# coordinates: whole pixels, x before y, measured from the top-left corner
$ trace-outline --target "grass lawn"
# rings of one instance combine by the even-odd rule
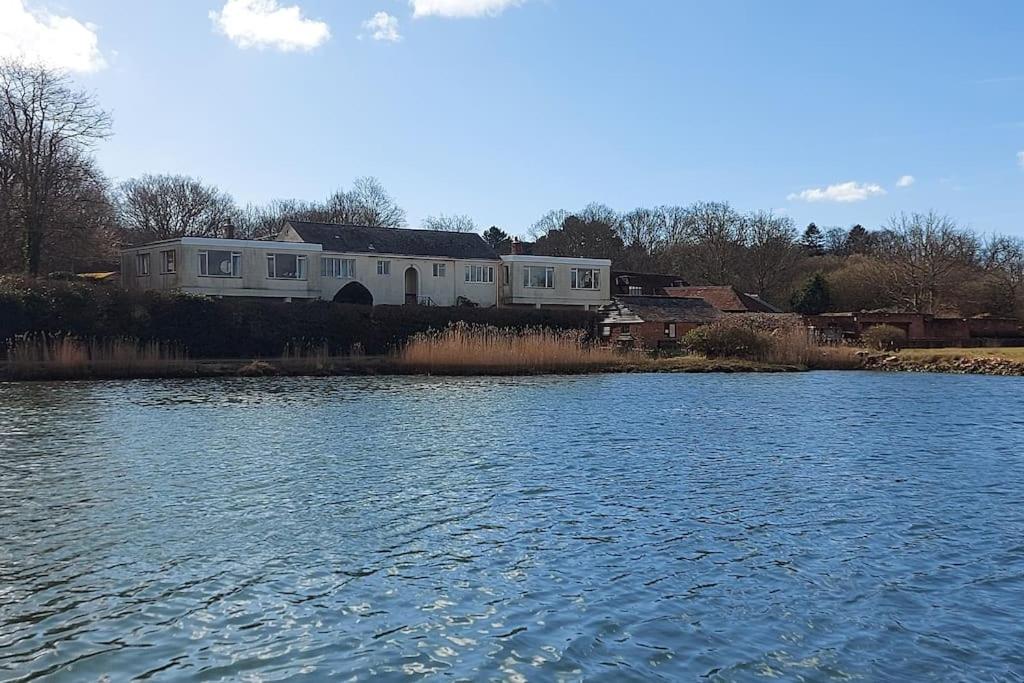
[[[1003,348],[953,348],[931,349],[910,349],[901,351],[898,355],[909,360],[924,361],[936,361],[946,359],[973,358],[1000,358],[1024,363],[1024,347],[1005,347]]]

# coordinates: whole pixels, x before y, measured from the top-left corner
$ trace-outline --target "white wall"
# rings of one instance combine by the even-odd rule
[[[355,278],[321,278],[321,298],[331,301],[341,288],[353,281],[359,282],[369,290],[376,305],[400,305],[405,303],[406,286],[405,273],[410,267],[418,273],[418,297],[429,297],[433,304],[439,306],[455,306],[460,295],[484,307],[496,306],[497,297],[496,281],[499,276],[500,263],[492,260],[469,260],[389,255],[371,255],[324,252],[322,256],[355,260]],[[495,283],[469,283],[465,281],[465,269],[466,265],[481,265],[493,268],[495,273]],[[390,263],[390,275],[378,275],[378,263],[381,259]],[[445,264],[445,276],[434,277],[433,264]]]
[[[165,291],[175,289],[183,292],[214,296],[234,296],[284,298],[315,298],[319,295],[320,279],[319,245],[243,240],[200,238],[181,238],[139,246],[122,251],[122,285],[128,289],[157,290]],[[241,272],[239,277],[204,276],[200,274],[199,252],[216,250],[241,253]],[[304,280],[268,278],[267,255],[275,253],[300,255],[307,257],[307,274]],[[173,250],[176,256],[176,273],[162,273],[163,260],[161,252]],[[146,276],[137,273],[137,255],[141,253],[150,253],[150,274]]]
[[[508,279],[503,272],[500,290],[502,305],[563,306],[593,308],[610,302],[611,261],[606,259],[587,259],[518,255],[501,256],[503,265],[508,267]],[[524,286],[524,273],[527,266],[554,268],[554,288],[532,288]],[[599,270],[599,289],[572,289],[571,284],[571,271],[574,267]]]

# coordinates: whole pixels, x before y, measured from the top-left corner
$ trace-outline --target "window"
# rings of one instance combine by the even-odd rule
[[[628,335],[630,332],[630,325],[628,324],[624,324],[620,325],[620,334],[624,335]]]
[[[671,339],[676,339],[676,323],[665,323],[665,336]]]
[[[511,284],[511,271],[509,265],[503,265],[503,284]]]
[[[161,251],[162,271],[163,273],[172,274],[176,272],[176,252],[173,250]]]
[[[609,337],[611,334],[611,327],[605,324],[602,328],[601,336],[605,337]]]
[[[200,276],[217,277],[241,277],[241,252],[210,250],[199,252],[199,272]]]
[[[433,277],[446,277],[446,268],[447,264],[443,263],[433,263]]]
[[[137,256],[137,276],[146,276],[150,275],[150,259],[151,255],[148,253],[139,253]]]
[[[390,261],[386,260],[377,260],[377,274],[383,276],[390,275]]]
[[[355,259],[344,259],[336,257],[323,257],[321,261],[321,275],[324,277],[340,279],[350,279],[355,277]]]
[[[267,254],[267,277],[273,279],[289,279],[304,280],[307,276],[307,257],[294,254]]]
[[[494,267],[490,266],[476,265],[467,265],[465,268],[465,281],[472,283],[494,283]]]
[[[528,288],[554,288],[554,267],[526,266],[524,269],[524,286]]]
[[[643,295],[643,290],[641,286],[632,286],[632,285],[628,287],[628,294],[632,296],[638,296]]]
[[[582,289],[595,290],[600,289],[600,271],[596,269],[573,268],[571,271],[571,289]]]

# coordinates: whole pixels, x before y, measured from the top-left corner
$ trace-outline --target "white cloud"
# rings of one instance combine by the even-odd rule
[[[413,10],[414,17],[436,16],[452,18],[467,18],[498,15],[508,8],[522,4],[526,0],[409,0]]]
[[[1024,167],[1024,150],[1023,150],[1019,152],[1018,151],[1017,156],[1018,163],[1023,169]]]
[[[220,11],[210,11],[209,16],[219,30],[241,48],[261,48],[272,47],[281,51],[312,50],[330,38],[330,28],[325,22],[304,18],[300,6],[279,6],[277,0],[227,0]]]
[[[378,41],[399,42],[402,38],[398,29],[398,19],[384,11],[381,11],[376,13],[368,20],[362,24],[364,30],[368,31],[373,39]]]
[[[906,188],[911,186],[915,183],[916,179],[911,175],[903,175],[898,179],[896,183],[896,187],[901,188]]]
[[[874,196],[885,195],[886,191],[880,186],[876,184],[850,181],[831,185],[824,188],[812,188],[788,195],[787,200],[800,200],[810,202],[820,202],[824,201],[846,203],[862,201]]]
[[[97,28],[91,24],[81,22],[73,17],[56,15],[43,10],[30,11],[22,0],[0,0],[0,58],[13,58],[54,68],[77,72],[94,72],[104,68],[107,64],[98,47]]]

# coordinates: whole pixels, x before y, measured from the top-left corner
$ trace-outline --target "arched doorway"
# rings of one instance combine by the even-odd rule
[[[351,282],[343,287],[335,296],[333,300],[336,303],[352,304],[369,306],[373,306],[373,296],[365,286],[358,282]]]
[[[419,300],[419,292],[418,288],[419,280],[419,275],[417,270],[413,266],[406,269],[404,276],[405,284],[405,304],[417,304]]]

